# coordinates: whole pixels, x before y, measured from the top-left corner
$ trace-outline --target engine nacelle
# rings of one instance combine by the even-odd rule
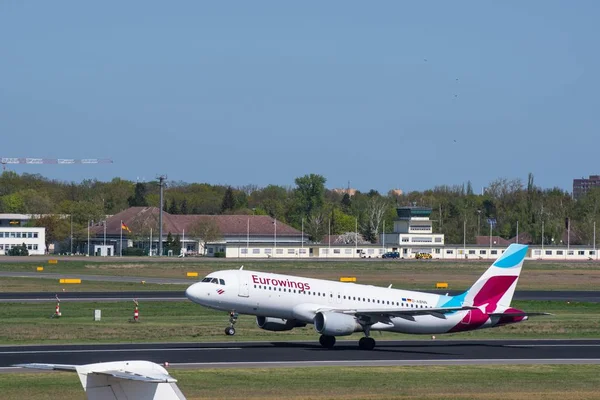
[[[318,312],[314,318],[314,326],[316,331],[321,334],[331,336],[343,336],[350,335],[355,332],[363,331],[362,326],[357,321],[355,317],[351,315],[333,312]]]
[[[307,323],[303,323],[293,319],[289,319],[289,320],[277,318],[257,316],[256,321],[257,325],[262,329],[270,331],[288,331],[298,327],[305,327]]]

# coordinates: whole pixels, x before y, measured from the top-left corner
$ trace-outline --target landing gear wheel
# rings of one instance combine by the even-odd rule
[[[235,329],[232,327],[229,327],[225,328],[225,334],[229,336],[231,336],[235,335]]]
[[[319,339],[319,341],[322,346],[326,348],[333,348],[336,342],[336,338],[334,336],[322,335],[321,335]]]
[[[231,336],[235,335],[235,330],[234,326],[237,321],[238,317],[238,313],[233,310],[229,313],[229,322],[230,326],[226,328],[225,329],[225,334],[229,336]]]
[[[369,337],[364,337],[359,340],[359,348],[363,350],[372,350],[375,348],[375,344],[376,344],[374,339]]]

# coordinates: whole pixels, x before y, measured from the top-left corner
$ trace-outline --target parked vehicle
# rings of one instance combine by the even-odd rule
[[[415,258],[418,259],[432,259],[432,255],[428,253],[416,253]]]
[[[382,255],[382,258],[400,258],[400,256],[399,252],[387,252]]]

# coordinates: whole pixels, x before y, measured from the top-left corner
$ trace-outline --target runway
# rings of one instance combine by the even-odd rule
[[[11,365],[21,363],[46,363],[79,364],[123,360],[146,360],[158,363],[168,362],[170,367],[189,368],[228,368],[322,366],[332,365],[357,366],[483,364],[581,363],[600,364],[600,340],[463,340],[379,341],[374,351],[359,350],[356,341],[339,341],[332,350],[321,348],[315,335],[315,341],[277,342],[241,342],[134,344],[35,346],[0,346],[0,370],[7,372],[12,371]]]
[[[136,291],[114,292],[62,292],[58,293],[61,300],[76,301],[128,301],[133,298],[142,299],[146,301],[182,301],[186,300],[184,289],[175,291]],[[587,302],[600,302],[600,291],[516,291],[513,300],[558,301]],[[4,292],[0,294],[0,302],[38,302],[55,301],[55,292]],[[451,295],[460,294],[460,291],[455,291],[423,290],[427,292],[441,294],[449,293]],[[188,281],[189,284],[193,283]]]

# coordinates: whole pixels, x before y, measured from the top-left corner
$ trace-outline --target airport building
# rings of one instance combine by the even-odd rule
[[[26,227],[30,219],[30,215],[20,214],[0,214],[0,255],[6,255],[10,249],[24,244],[30,255],[42,255],[46,253],[45,244],[45,228],[35,227]]]
[[[291,257],[290,248],[294,249],[294,256],[308,254],[308,249],[303,250],[303,244],[309,240],[301,232],[290,226],[265,215],[173,215],[163,211],[162,215],[163,227],[162,245],[165,255],[178,256],[183,255],[192,256],[199,255],[212,256],[265,258],[270,257]],[[90,227],[90,254],[102,256],[112,256],[121,254],[122,249],[133,248],[142,249],[146,255],[156,255],[159,247],[159,216],[160,210],[156,207],[132,207],[112,216]],[[169,253],[167,249],[169,237],[176,239],[181,243],[182,250],[180,254]],[[79,251],[85,253],[87,244]]]
[[[600,187],[600,175],[590,175],[589,178],[573,179],[573,198],[578,199],[587,193],[591,189],[596,187]]]
[[[475,244],[446,244],[443,234],[434,233],[431,219],[431,209],[424,207],[398,207],[392,233],[380,233],[378,243],[373,244],[363,240],[359,233],[326,236],[318,243],[311,243],[305,233],[268,216],[260,215],[172,215],[163,211],[163,254],[173,256],[197,256],[262,259],[271,258],[291,259],[297,258],[342,259],[378,258],[389,252],[398,252],[400,258],[413,259],[419,254],[430,254],[432,259],[457,260],[473,260],[496,259],[512,242],[530,244],[528,259],[597,261],[598,255],[594,246],[566,246],[562,245],[540,246],[532,245],[531,237],[523,231],[519,237],[505,239],[495,236],[478,236]],[[115,256],[131,254],[128,249],[137,249],[139,255],[156,255],[158,250],[158,229],[159,209],[155,207],[132,207],[89,227],[89,240],[79,240],[74,243],[74,253],[101,256]],[[0,255],[4,255],[10,248],[25,243],[31,255],[45,255],[45,228],[33,228],[27,227],[32,216],[19,214],[0,214]],[[169,253],[167,247],[168,236],[178,239],[183,250],[177,254]],[[218,234],[205,242],[201,235],[207,226],[215,228]],[[80,232],[79,237],[86,237],[86,233]]]
[[[400,207],[396,209],[397,214],[397,218],[394,222],[394,228],[392,233],[382,233],[379,237],[385,248],[395,252],[399,252],[401,257],[406,258],[414,258],[415,255],[421,253],[430,254],[433,256],[441,257],[444,246],[444,234],[433,234],[433,227],[430,219],[432,208],[412,206],[414,207]]]

